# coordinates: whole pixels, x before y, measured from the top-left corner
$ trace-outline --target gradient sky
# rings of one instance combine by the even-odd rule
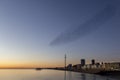
[[[0,0],[0,67],[48,67],[59,66],[63,66],[64,58],[64,54],[67,54],[67,63],[77,64],[80,63],[80,58],[85,58],[88,63],[91,59],[95,59],[97,61],[102,61],[106,62],[111,61],[120,61],[120,4],[119,6],[120,2],[119,0]],[[79,39],[66,44],[56,45],[50,45],[51,42],[58,36],[63,32],[64,32],[70,28],[70,27],[74,28],[75,26],[79,26],[85,22],[90,19],[97,13],[103,9],[109,4],[114,6],[117,8],[114,16],[102,25],[96,30],[80,38]]]

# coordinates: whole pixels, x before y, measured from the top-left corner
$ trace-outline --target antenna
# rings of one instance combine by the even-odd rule
[[[66,53],[65,55],[65,71],[66,69]]]

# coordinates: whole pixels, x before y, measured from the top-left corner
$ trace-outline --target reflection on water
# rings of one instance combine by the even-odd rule
[[[86,75],[85,74],[81,74],[81,78],[82,80],[86,80]]]
[[[66,76],[66,71],[64,71],[64,80],[72,80],[72,72],[71,71],[67,71],[68,75]],[[68,76],[68,77],[67,77]]]
[[[64,80],[66,80],[66,71],[64,71]]]
[[[68,72],[69,78],[69,80],[72,80],[72,72],[70,71]]]
[[[23,70],[15,69],[17,70],[13,69],[15,70],[0,70],[0,80],[114,80],[116,79],[112,79],[108,77],[106,77],[90,74],[78,73],[74,72],[66,71],[50,70],[43,70],[37,71],[33,69],[34,70],[30,69],[32,70]]]
[[[96,80],[96,78],[94,74],[93,76],[93,80]]]

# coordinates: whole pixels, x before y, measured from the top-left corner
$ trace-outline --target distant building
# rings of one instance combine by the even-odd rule
[[[95,64],[96,66],[96,68],[100,68],[100,63],[99,62]]]
[[[84,66],[85,64],[85,59],[81,59],[81,66]]]
[[[92,66],[93,65],[95,65],[95,60],[93,58],[91,61]]]
[[[72,70],[72,64],[68,64],[67,68],[68,70]]]
[[[77,65],[73,65],[72,68],[75,72],[77,69]]]
[[[82,68],[81,64],[77,64],[72,66],[72,70],[78,70],[82,69]]]
[[[77,70],[80,70],[81,68],[81,64],[76,64],[77,66]]]
[[[105,63],[103,64],[103,68],[106,70],[120,70],[120,62],[115,62],[113,63]]]

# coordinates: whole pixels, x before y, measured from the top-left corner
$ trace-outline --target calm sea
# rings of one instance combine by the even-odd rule
[[[98,75],[88,74],[73,72],[66,71],[65,73],[65,71],[51,70],[46,70],[48,69],[44,70],[37,70],[39,71],[32,69],[0,69],[0,80],[116,80],[118,79],[114,79],[107,77],[100,76]]]

